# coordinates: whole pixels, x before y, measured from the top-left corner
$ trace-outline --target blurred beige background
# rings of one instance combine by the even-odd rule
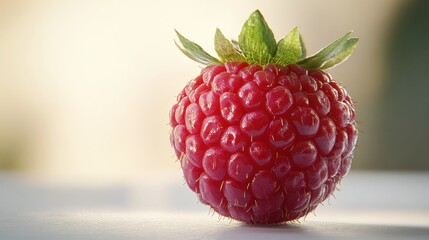
[[[331,72],[349,91],[357,103],[361,133],[353,169],[370,168],[378,147],[377,132],[373,130],[377,123],[377,104],[381,90],[386,82],[386,43],[396,21],[413,1],[398,0],[362,1],[329,0],[325,1],[227,1],[223,0],[213,1],[95,1],[0,0],[0,168],[44,176],[61,180],[87,180],[114,181],[141,177],[150,174],[179,170],[180,165],[175,161],[169,142],[168,110],[175,100],[175,96],[188,81],[199,73],[200,66],[183,56],[174,44],[174,28],[200,44],[208,51],[214,53],[212,41],[216,27],[222,29],[225,35],[231,38],[238,36],[242,24],[252,11],[260,9],[277,37],[281,37],[297,25],[306,41],[310,55],[352,28],[361,41],[353,56],[345,63]]]

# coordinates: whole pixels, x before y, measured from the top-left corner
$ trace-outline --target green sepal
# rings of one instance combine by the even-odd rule
[[[299,38],[301,49],[301,54],[299,58],[299,60],[304,59],[306,56],[307,52],[306,47],[302,36],[300,33]]]
[[[352,30],[341,37],[324,48],[314,55],[310,57],[300,60],[298,64],[305,67],[309,69],[325,69],[333,67],[341,63],[347,59],[351,55],[357,44],[359,38],[350,38]]]
[[[241,55],[243,53],[239,46],[239,44],[237,40],[231,39],[231,42],[236,49],[238,53],[239,52]]]
[[[302,55],[302,50],[300,38],[300,35],[297,27],[296,27],[290,31],[285,37],[278,42],[276,54],[274,58],[271,62],[278,64],[285,65],[295,63],[299,60]]]
[[[225,37],[220,30],[217,27],[214,40],[215,50],[220,58],[221,62],[232,61],[245,61],[245,59],[243,55],[241,55],[237,48],[227,39]]]
[[[175,42],[177,47],[187,56],[191,59],[197,62],[201,63],[205,65],[210,65],[214,64],[221,63],[218,59],[212,56],[208,53],[204,51],[202,47],[186,38],[180,34],[177,30],[175,30],[180,42],[182,45],[182,47],[177,44],[177,42]]]
[[[226,39],[219,29],[216,30],[215,39],[215,50],[219,56],[219,59],[205,52],[202,47],[184,37],[178,32],[176,32],[181,45],[175,42],[178,48],[187,56],[191,59],[205,65],[221,64],[226,62],[235,61],[244,61],[250,64],[266,65],[271,63],[283,65],[293,64],[297,64],[309,69],[325,69],[333,67],[345,61],[353,52],[358,42],[358,38],[350,38],[352,32],[348,32],[343,36],[330,44],[311,57],[306,57],[306,48],[302,37],[296,28],[292,29],[286,36],[277,43],[271,30],[259,10],[255,10],[244,24],[237,41]]]
[[[274,58],[277,48],[277,44],[273,34],[267,23],[263,17],[259,10],[254,11],[243,26],[242,30],[238,38],[238,42],[239,46],[245,57],[250,63],[257,63],[263,65],[268,64],[273,56]]]

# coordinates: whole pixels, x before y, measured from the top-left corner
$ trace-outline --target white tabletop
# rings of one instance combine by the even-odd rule
[[[179,174],[165,174],[156,181],[101,186],[90,186],[83,184],[61,184],[27,178],[14,174],[0,174],[0,239],[10,240],[19,239],[180,239],[309,239],[429,239],[429,173],[369,172],[352,172],[342,183],[339,191],[335,194],[336,198],[332,198],[313,213],[298,222],[286,224],[263,226],[248,225],[222,218],[208,211],[207,207],[197,202],[195,197],[184,185]]]

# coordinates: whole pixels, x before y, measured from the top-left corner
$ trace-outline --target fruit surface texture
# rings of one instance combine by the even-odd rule
[[[358,39],[349,38],[350,32],[311,57],[306,57],[301,37],[296,28],[278,42],[269,39],[272,34],[260,12],[256,10],[246,22],[237,42],[229,42],[218,29],[215,36],[215,47],[220,59],[210,56],[201,47],[178,34],[182,51],[192,59],[206,65],[196,77],[187,83],[177,97],[177,103],[170,109],[170,124],[172,128],[170,142],[181,165],[186,183],[202,202],[223,216],[247,223],[264,224],[278,223],[296,220],[308,214],[335,191],[337,185],[350,169],[358,136],[354,103],[345,89],[325,70],[345,60],[352,53]],[[258,38],[252,43],[251,37]]]

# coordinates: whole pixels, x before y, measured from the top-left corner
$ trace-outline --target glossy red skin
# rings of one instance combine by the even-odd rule
[[[231,62],[206,67],[198,77],[188,83],[178,96],[177,103],[170,110],[170,121],[172,128],[170,141],[181,164],[186,181],[191,190],[197,194],[201,202],[210,206],[221,215],[248,223],[265,224],[296,220],[312,211],[322,202],[333,193],[336,184],[349,172],[358,135],[356,127],[354,105],[346,90],[334,81],[330,75],[322,71],[309,71],[297,65],[280,66],[271,64],[263,67],[242,62]]]

